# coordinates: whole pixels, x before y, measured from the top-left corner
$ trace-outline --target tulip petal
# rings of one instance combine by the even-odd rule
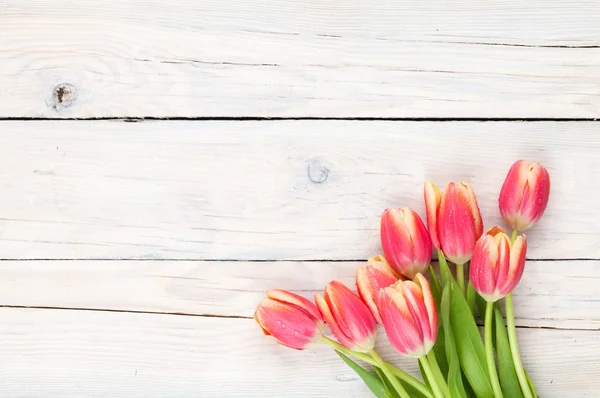
[[[437,216],[441,198],[440,189],[430,181],[426,181],[424,189],[424,197],[426,208],[427,227],[429,231],[431,242],[436,251],[440,249],[440,243],[438,238],[437,221]]]
[[[499,197],[499,206],[501,214],[504,218],[514,218],[518,214],[520,207],[524,191],[524,187],[527,181],[527,174],[528,164],[523,160],[517,160],[511,167],[501,189]],[[517,226],[508,224],[513,230]]]
[[[478,241],[474,250],[470,264],[470,280],[476,291],[488,301],[497,301],[492,299],[496,289],[496,285],[494,275],[498,260],[498,248],[493,237],[489,235],[485,234]]]
[[[382,247],[386,257],[397,271],[401,272],[404,267],[413,263],[414,256],[410,233],[404,220],[404,213],[403,209],[386,209],[382,215],[380,233]]]
[[[414,271],[413,276],[417,273],[424,272],[431,262],[432,254],[432,246],[431,239],[421,219],[413,209],[406,208],[404,212],[404,220],[406,224],[412,232],[410,235],[413,255]]]
[[[408,304],[407,306],[409,310],[421,337],[421,341],[425,340],[426,336],[431,336],[432,334],[426,307],[425,307],[423,295],[421,290],[417,284],[411,281],[407,281],[402,284],[403,294]]]
[[[303,297],[285,290],[277,289],[273,289],[266,292],[267,297],[271,298],[280,302],[292,304],[301,308],[315,318],[322,322],[323,320],[321,314],[316,306],[309,300]]]
[[[341,331],[330,309],[328,304],[324,298],[320,294],[315,294],[315,302],[317,306],[321,312],[326,323],[329,327],[331,329],[332,333],[340,343],[348,348],[352,349],[354,346],[354,342],[345,334]]]
[[[381,324],[382,322],[376,303],[377,297],[380,289],[393,285],[398,279],[386,268],[382,268],[380,263],[369,262],[370,265],[361,267],[357,270],[356,279],[356,284],[359,295],[371,311],[377,322]]]
[[[434,297],[432,293],[430,285],[427,279],[420,273],[416,275],[415,282],[421,288],[424,301],[432,334],[424,337],[431,339],[429,340],[435,341],[437,337],[438,327],[438,316]]]
[[[400,294],[391,286],[381,290],[379,294],[378,305],[385,329],[391,344],[402,354],[408,356],[420,357],[422,353],[420,350],[422,347],[422,336],[410,313],[407,303],[402,294]]]
[[[499,234],[494,238],[498,252],[498,257],[493,271],[495,286],[495,292],[500,292],[502,286],[506,284],[509,277],[511,245],[509,237],[505,234]]]
[[[511,248],[509,261],[510,265],[506,282],[502,285],[500,290],[503,296],[511,292],[519,283],[524,272],[526,257],[527,242],[525,235],[521,235],[516,239]]]
[[[451,182],[442,193],[438,217],[438,233],[441,246],[444,253],[448,259],[457,264],[463,264],[470,259],[477,239],[474,220],[469,199],[464,190],[457,187],[456,184]]]
[[[549,197],[550,185],[549,175],[545,168],[538,164],[531,164],[528,169],[527,179],[519,209],[522,223],[527,225],[520,225],[520,230],[526,230],[540,219],[547,205]]]
[[[474,221],[474,227],[476,235],[477,240],[483,233],[483,223],[480,210],[478,206],[477,200],[474,191],[470,185],[464,182],[460,183],[465,189],[465,196],[470,205],[470,206]]]

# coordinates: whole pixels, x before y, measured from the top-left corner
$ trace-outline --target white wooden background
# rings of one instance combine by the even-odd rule
[[[369,397],[358,378],[327,348],[295,353],[266,340],[250,316],[267,288],[282,287],[310,297],[333,278],[351,283],[356,269],[369,256],[379,253],[378,220],[383,208],[410,205],[423,215],[423,181],[469,180],[476,190],[487,227],[498,222],[497,195],[509,165],[519,157],[544,162],[552,176],[552,194],[545,218],[531,233],[526,272],[516,294],[518,332],[526,365],[542,397],[600,397],[600,222],[599,186],[600,118],[600,3],[596,1],[520,0],[467,1],[249,0],[164,1],[152,0],[1,0],[0,11],[0,397]],[[383,356],[391,358],[394,351],[382,340]],[[416,371],[415,361],[399,360],[407,370]]]

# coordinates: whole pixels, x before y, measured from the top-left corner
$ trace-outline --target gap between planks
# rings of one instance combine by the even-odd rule
[[[311,117],[279,117],[257,116],[217,116],[195,117],[167,116],[163,117],[147,116],[139,116],[135,117],[111,117],[55,118],[45,117],[41,118],[27,117],[0,117],[0,121],[115,121],[119,121],[135,123],[146,121],[254,121],[364,121],[396,121],[400,122],[405,121],[430,122],[598,122],[600,118],[513,118],[499,117],[495,118],[459,117]]]
[[[274,263],[278,262],[287,263],[357,263],[366,262],[368,259],[275,259],[224,259],[220,258],[210,259],[203,259],[199,258],[195,259],[179,258],[146,258],[124,257],[122,258],[18,258],[14,259],[10,258],[0,258],[0,262],[5,261],[11,262],[20,261],[47,261],[51,262],[64,261],[125,261],[148,262],[232,262],[255,263]],[[547,262],[584,261],[600,261],[600,258],[586,258],[526,258],[526,261]],[[436,265],[438,261],[432,261],[432,265]]]
[[[200,314],[173,312],[148,311],[136,310],[107,309],[95,308],[58,307],[50,306],[31,306],[9,305],[0,305],[0,308],[19,309],[46,310],[71,311],[100,312],[155,315],[180,316],[206,318],[235,319],[254,319],[251,317],[245,316],[210,314]],[[587,328],[578,328],[554,326],[543,326],[521,325],[516,325],[516,329],[532,329],[555,330],[584,331],[600,331],[600,328],[591,329]],[[478,323],[478,326],[483,327],[483,324]]]

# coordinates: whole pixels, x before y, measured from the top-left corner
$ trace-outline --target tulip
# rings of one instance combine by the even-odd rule
[[[424,272],[428,267],[431,261],[432,251],[431,240],[423,222],[416,212],[408,208],[400,209],[386,209],[383,214],[381,220],[380,231],[382,247],[386,257],[393,269],[400,274],[412,279],[418,273]]]
[[[474,191],[466,182],[458,183],[450,182],[442,192],[431,182],[426,182],[424,192],[427,215],[427,223],[433,246],[438,250],[442,250],[445,256],[456,264],[463,264],[470,260],[476,242],[483,232],[482,220]]]
[[[525,235],[517,236],[514,243],[502,228],[495,226],[489,230],[477,241],[471,261],[470,274],[470,279],[474,288],[487,302],[485,316],[484,329],[486,356],[489,374],[495,397],[499,398],[503,396],[497,375],[494,360],[492,335],[493,331],[492,318],[494,302],[507,296],[507,317],[509,338],[512,346],[516,347],[516,336],[514,328],[514,317],[512,309],[512,299],[509,295],[521,279],[524,269],[527,244]],[[523,372],[519,371],[519,363],[515,362],[515,366],[520,383],[523,378],[522,388],[530,389],[523,376]],[[515,361],[515,353],[512,351],[513,361]]]
[[[545,210],[549,199],[550,187],[550,177],[548,171],[539,163],[529,163],[520,159],[512,165],[504,182],[499,197],[499,207],[501,215],[507,223],[513,230],[524,231],[530,228],[537,223],[542,216]]]
[[[517,286],[522,276],[524,269],[527,244],[525,235],[518,236],[513,244],[510,238],[502,228],[495,226],[486,232],[477,242],[470,265],[470,279],[476,291],[488,302],[494,302],[506,296]]]
[[[323,336],[324,320],[317,307],[310,301],[296,294],[283,290],[269,290],[266,297],[260,303],[254,315],[254,319],[262,329],[264,334],[273,338],[280,344],[298,350],[302,350],[320,342]]]
[[[380,290],[378,298],[378,307],[388,338],[397,351],[406,356],[419,358],[427,354],[434,345],[438,331],[438,317],[433,296],[427,279],[420,273],[415,276],[414,281],[398,281],[393,285]]]
[[[323,317],[330,328],[333,334],[342,345],[353,351],[365,353],[369,352],[373,349],[376,337],[376,321],[369,308],[360,298],[341,282],[337,281],[332,281],[325,288],[324,293],[324,297],[317,294],[315,296],[315,302]]]
[[[369,258],[366,266],[361,267],[357,270],[356,277],[356,284],[359,295],[371,311],[378,323],[382,323],[376,303],[377,297],[380,289],[393,285],[399,278],[383,256],[378,255],[374,257]]]

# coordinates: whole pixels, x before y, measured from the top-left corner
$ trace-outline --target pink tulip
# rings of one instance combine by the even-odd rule
[[[315,295],[315,301],[317,306],[321,312],[325,321],[329,326],[333,334],[342,345],[354,351],[367,353],[373,349],[376,337],[376,321],[366,304],[360,298],[341,282],[337,281],[332,281],[325,288],[323,297],[318,294]]]
[[[435,344],[438,331],[438,315],[428,281],[422,274],[417,274],[413,281],[398,281],[395,285],[382,289],[379,293],[378,306],[388,338],[397,351],[406,356],[419,358],[427,354]]]
[[[524,269],[527,244],[525,235],[518,236],[513,244],[510,238],[502,228],[496,226],[487,231],[477,242],[470,265],[470,279],[476,291],[487,301],[495,302],[509,294],[518,284],[522,276]]]
[[[456,264],[464,264],[470,259],[476,242],[483,232],[483,225],[475,194],[472,188],[466,183],[458,183],[450,182],[442,192],[431,182],[426,182],[424,193],[427,215],[427,220],[429,231],[433,245],[437,250],[441,249],[447,258]]]
[[[383,256],[378,255],[374,257],[369,258],[366,266],[361,267],[357,270],[356,277],[356,284],[359,295],[371,311],[378,323],[382,323],[376,304],[377,297],[380,289],[387,287],[392,285],[400,279]]]
[[[432,251],[431,240],[423,222],[416,212],[408,208],[400,209],[386,209],[383,214],[381,220],[380,231],[382,247],[386,257],[392,267],[396,272],[409,278],[413,278],[417,273],[426,271],[431,261]]]
[[[298,350],[302,350],[320,342],[323,335],[324,321],[317,307],[310,301],[296,294],[283,290],[268,290],[266,298],[261,301],[254,315],[254,319],[262,329],[264,334],[273,338],[280,344]]]
[[[512,230],[524,231],[530,228],[537,223],[542,216],[545,210],[549,199],[550,187],[550,177],[548,171],[539,163],[529,163],[520,159],[512,165],[504,182],[499,197],[499,207],[501,214]]]

